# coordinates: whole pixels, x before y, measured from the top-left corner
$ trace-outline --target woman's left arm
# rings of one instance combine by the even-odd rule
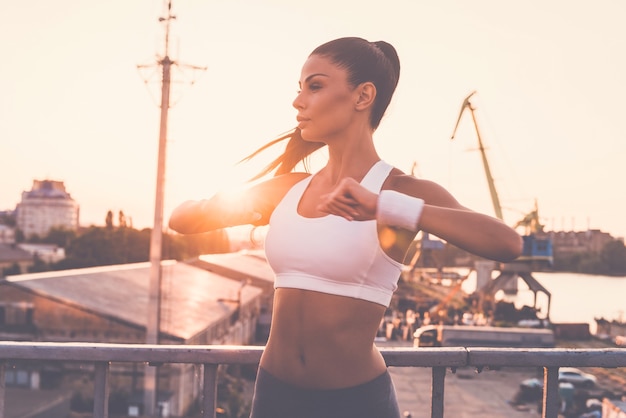
[[[517,232],[500,220],[493,217],[464,208],[453,208],[425,204],[419,223],[419,228],[432,234],[460,248],[477,255],[501,262],[509,262],[515,259],[521,254],[523,243],[521,237]]]
[[[425,203],[418,222],[419,229],[432,234],[458,247],[477,255],[490,259],[502,262],[508,262],[517,258],[522,252],[523,242],[521,236],[512,228],[497,218],[471,210],[461,205],[446,189],[434,182],[419,179],[406,175],[397,175],[390,178],[389,187],[398,192],[423,199]]]
[[[473,211],[463,206],[445,189],[436,183],[401,174],[391,175],[383,190],[394,190],[409,199],[424,200],[416,205],[407,204],[395,209],[396,212],[403,210],[411,213],[400,214],[415,218],[413,234],[420,230],[430,233],[456,246],[479,256],[502,262],[512,261],[521,254],[523,243],[520,235],[513,229],[497,218]],[[318,209],[352,220],[365,220],[380,219],[379,195],[368,191],[353,179],[347,178],[342,180],[334,191],[324,197]],[[398,225],[386,224],[392,228]]]

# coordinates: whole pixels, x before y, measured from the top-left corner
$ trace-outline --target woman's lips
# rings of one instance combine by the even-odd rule
[[[297,116],[298,127],[300,128],[308,122],[309,120],[308,118],[298,117]]]

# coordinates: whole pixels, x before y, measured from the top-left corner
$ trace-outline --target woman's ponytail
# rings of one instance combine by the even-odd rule
[[[256,180],[274,171],[275,176],[291,172],[300,161],[304,162],[306,167],[306,158],[315,151],[326,145],[321,142],[315,142],[305,141],[302,137],[299,127],[295,129],[264,145],[240,161],[241,162],[248,161],[266,149],[286,139],[289,139],[284,152],[265,167],[249,181]]]

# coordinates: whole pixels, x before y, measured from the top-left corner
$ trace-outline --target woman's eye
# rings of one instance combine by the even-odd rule
[[[305,86],[304,90],[316,91],[322,88],[322,86],[321,84],[313,83],[306,86]],[[297,94],[301,94],[303,89],[298,89],[297,92]]]

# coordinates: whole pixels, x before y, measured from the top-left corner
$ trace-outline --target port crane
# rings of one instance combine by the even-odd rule
[[[492,299],[498,290],[506,290],[508,285],[513,284],[516,290],[515,284],[518,277],[522,278],[533,292],[535,296],[535,309],[537,305],[537,292],[544,292],[548,297],[548,306],[547,317],[549,317],[551,293],[532,276],[533,271],[551,266],[553,259],[551,239],[543,232],[543,226],[539,221],[537,202],[535,201],[535,209],[527,214],[515,224],[513,228],[524,227],[525,231],[523,237],[523,248],[522,255],[512,262],[502,264],[500,268],[501,273],[498,277],[490,281],[477,292],[484,305],[485,299]],[[486,176],[494,211],[497,218],[504,221],[503,217],[502,208],[491,171],[475,114],[475,108],[470,100],[476,94],[475,90],[464,99],[451,137],[453,141],[463,115],[466,111],[470,112],[478,141],[478,146]]]
[[[540,221],[537,202],[535,199],[535,206],[533,210],[527,214],[514,225],[514,228],[525,227],[523,255],[515,261],[523,261],[532,263],[534,268],[544,268],[552,264],[552,248],[551,241],[543,231],[543,226]],[[477,93],[474,91],[465,98],[461,107],[457,121],[453,132],[451,138],[453,140],[464,113],[467,109],[471,114],[473,123],[477,136],[480,153],[487,180],[495,215],[499,219],[504,221],[502,208],[491,171],[475,114],[475,108],[470,99]]]
[[[455,127],[451,136],[451,140],[453,140],[460,123],[463,115],[466,109],[469,109],[477,136],[480,154],[487,179],[489,189],[495,214],[498,219],[503,220],[503,216],[502,209],[497,191],[495,187],[495,183],[491,171],[486,154],[485,148],[480,133],[475,113],[475,109],[472,105],[470,99],[476,92],[474,91],[464,99]]]

